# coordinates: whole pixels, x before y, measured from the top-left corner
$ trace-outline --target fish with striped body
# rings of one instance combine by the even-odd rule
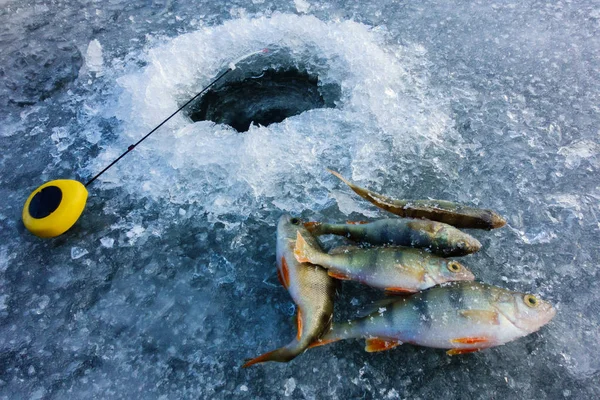
[[[360,187],[347,180],[336,171],[327,170],[348,185],[357,194],[378,207],[402,217],[421,218],[442,222],[460,228],[467,228],[484,229],[489,230],[499,228],[506,224],[506,220],[492,210],[472,207],[453,202],[441,200],[401,200],[393,199]]]
[[[476,252],[481,248],[480,242],[473,237],[448,224],[430,220],[406,218],[393,218],[361,223],[332,224],[317,222],[308,222],[304,225],[315,236],[330,234],[343,236],[357,242],[368,243],[374,245],[388,245],[407,246],[426,249],[437,255],[447,257],[462,256]]]
[[[244,367],[268,361],[288,362],[307,349],[309,345],[317,339],[330,328],[333,314],[334,300],[337,284],[335,280],[328,275],[326,270],[318,266],[296,261],[293,252],[295,245],[296,236],[301,233],[312,246],[319,249],[319,244],[304,227],[303,223],[297,218],[285,214],[278,221],[276,250],[277,258],[277,273],[280,282],[288,291],[297,307],[297,337],[287,345],[245,362]]]
[[[404,247],[383,247],[363,248],[351,246],[347,246],[334,249],[328,254],[318,247],[313,245],[311,241],[307,241],[302,233],[298,231],[294,253],[297,261],[317,264],[327,269],[330,276],[339,279],[355,280],[376,288],[384,289],[389,292],[406,293],[416,292],[445,282],[463,280],[473,280],[474,276],[469,270],[456,261],[443,258],[434,255],[423,250]]]
[[[432,288],[409,297],[387,299],[387,304],[379,306],[379,309],[360,319],[351,322],[333,325],[332,329],[311,347],[318,346],[344,339],[357,338],[366,338],[365,350],[371,352],[387,350],[404,343],[435,348],[448,349],[448,355],[468,353],[503,344],[537,331],[554,317],[556,311],[551,304],[530,294],[515,292],[489,285],[475,282],[456,282]]]

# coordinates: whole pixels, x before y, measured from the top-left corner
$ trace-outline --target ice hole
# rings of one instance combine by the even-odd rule
[[[189,107],[188,116],[194,121],[212,121],[216,123],[229,125],[239,132],[246,132],[252,123],[264,126],[281,122],[287,118],[300,114],[308,110],[319,108],[334,108],[340,98],[341,90],[339,86],[334,84],[320,85],[318,76],[292,67],[284,69],[266,69],[257,76],[246,77],[242,80],[226,82],[215,89],[211,89],[196,102]]]

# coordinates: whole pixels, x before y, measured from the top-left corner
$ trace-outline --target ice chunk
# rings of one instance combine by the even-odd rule
[[[85,64],[88,70],[92,72],[99,73],[103,70],[104,66],[102,47],[100,43],[97,39],[93,39],[89,44],[87,48],[85,59]]]
[[[600,158],[596,157],[600,152],[600,144],[594,141],[585,139],[570,143],[568,146],[561,147],[558,152],[558,154],[565,156],[565,166],[570,169],[577,168],[580,164],[582,160],[589,159],[591,158],[593,162],[593,166],[597,168],[600,167]]]
[[[340,211],[346,215],[349,215],[354,212],[364,215],[368,217],[375,217],[379,214],[374,207],[371,207],[355,195],[352,193],[348,193],[336,190],[331,191],[331,195],[336,201],[336,203]]]
[[[299,13],[307,13],[310,7],[310,3],[308,1],[304,0],[294,0],[294,2],[296,9]]]
[[[286,380],[284,387],[284,395],[287,397],[291,396],[295,390],[296,388],[296,382],[294,378],[290,378]]]
[[[74,247],[71,248],[71,258],[75,260],[80,258],[83,257],[89,253],[89,251],[83,248],[74,246]]]
[[[104,237],[100,239],[101,245],[107,248],[112,248],[115,240],[112,238],[106,237]]]

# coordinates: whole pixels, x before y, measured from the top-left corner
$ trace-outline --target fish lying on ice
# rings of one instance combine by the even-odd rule
[[[462,256],[476,252],[481,248],[480,242],[473,237],[450,225],[435,221],[407,218],[392,218],[365,223],[332,224],[317,222],[308,222],[304,225],[315,236],[330,234],[343,236],[357,242],[362,242],[374,245],[388,245],[407,246],[426,249],[437,255],[448,257],[455,256]]]
[[[360,187],[347,180],[338,173],[331,170],[327,170],[348,185],[354,192],[378,207],[402,217],[421,218],[437,221],[452,225],[459,228],[473,228],[490,230],[504,226],[506,224],[506,220],[492,210],[471,207],[448,201],[440,200],[401,200],[393,199]]]
[[[444,282],[474,279],[473,273],[456,261],[443,258],[434,255],[423,250],[403,247],[383,247],[363,248],[351,246],[346,246],[334,249],[328,254],[311,242],[307,241],[302,233],[298,231],[294,253],[298,262],[308,262],[319,265],[327,269],[329,275],[338,279],[344,279],[355,280],[376,288],[384,289],[389,292],[414,292],[425,289]]]
[[[501,345],[534,332],[546,324],[554,317],[556,310],[549,303],[530,294],[515,292],[489,285],[473,282],[457,282],[435,287],[409,297],[386,299],[387,303],[365,317],[351,322],[333,325],[332,329],[311,347],[318,346],[344,339],[357,338],[366,338],[365,350],[371,352],[387,350],[406,343],[435,348],[449,349],[448,355],[462,354]]]
[[[278,275],[280,281],[290,294],[297,307],[297,337],[286,346],[264,354],[245,363],[244,367],[267,361],[288,362],[306,350],[310,344],[316,340],[330,328],[333,312],[335,294],[337,282],[327,274],[326,270],[318,266],[299,262],[295,258],[293,252],[297,235],[300,234],[316,248],[320,248],[318,243],[304,227],[303,223],[299,219],[284,214],[279,220],[277,230],[277,243],[276,247]]]

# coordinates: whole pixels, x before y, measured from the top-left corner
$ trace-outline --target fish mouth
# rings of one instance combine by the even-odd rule
[[[209,121],[230,126],[239,132],[247,132],[252,124],[267,126],[274,123],[280,123],[286,119],[312,109],[327,108],[334,108],[341,97],[341,87],[335,83],[322,84],[318,74],[311,66],[303,67],[295,65],[286,51],[281,49],[274,55],[257,59],[258,63],[247,65],[234,72],[226,79],[216,85],[188,107],[187,116],[193,121]]]

